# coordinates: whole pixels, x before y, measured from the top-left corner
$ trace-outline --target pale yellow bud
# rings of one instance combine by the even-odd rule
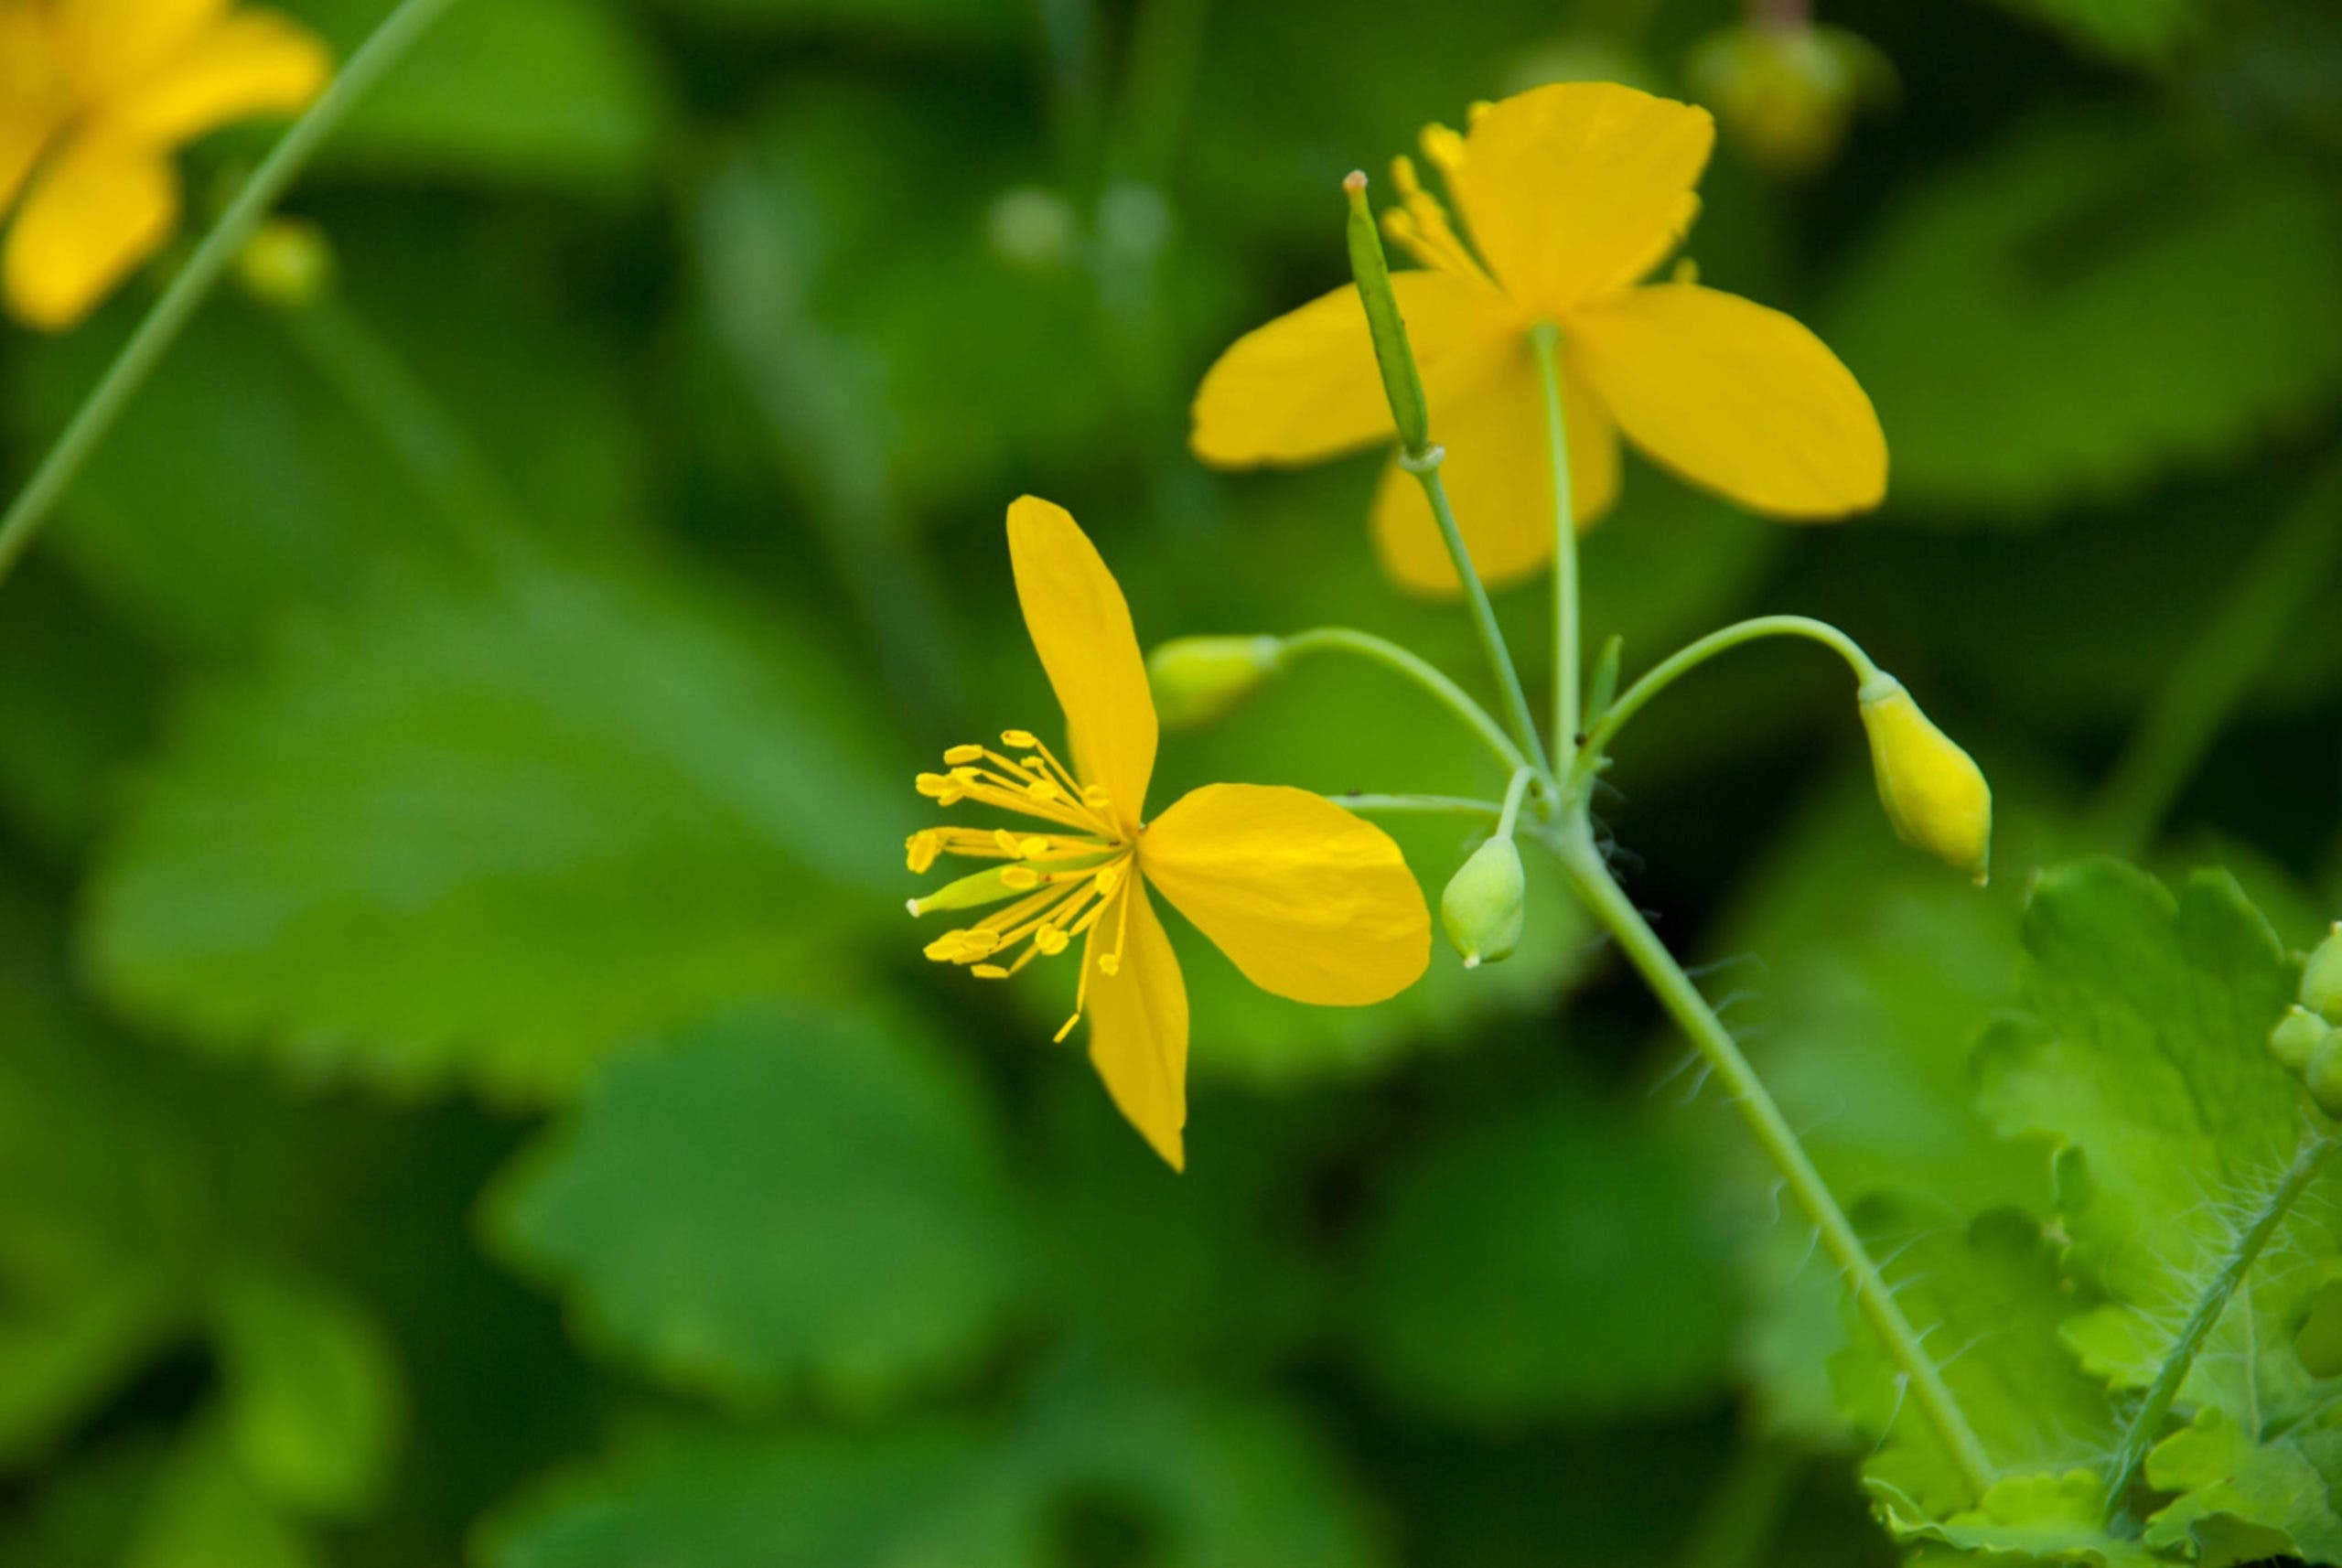
[[[1232,709],[1281,666],[1283,656],[1280,639],[1266,636],[1199,636],[1174,639],[1155,647],[1147,660],[1149,681],[1162,726],[1174,730],[1197,726],[1215,720]]]
[[[314,303],[331,285],[337,266],[332,246],[320,228],[303,220],[279,216],[269,219],[248,240],[236,260],[238,277],[248,293],[264,304],[296,310]]]
[[[1442,893],[1441,921],[1446,933],[1468,969],[1501,961],[1514,952],[1525,927],[1525,875],[1518,849],[1509,836],[1487,840],[1459,868]]]
[[[2303,1006],[2331,1023],[2342,1026],[2342,922],[2336,922],[2328,935],[2311,954],[2305,964],[2299,993]]]
[[[2298,1074],[2305,1073],[2311,1062],[2338,1031],[2315,1014],[2300,1005],[2291,1008],[2272,1032],[2269,1048],[2277,1061],[2289,1071]]]
[[[1879,794],[1886,817],[1899,839],[1968,874],[1982,886],[1988,877],[1992,814],[1991,789],[1973,759],[1928,719],[1897,680],[1882,672],[1866,681],[1860,692],[1860,710],[1866,729]]]

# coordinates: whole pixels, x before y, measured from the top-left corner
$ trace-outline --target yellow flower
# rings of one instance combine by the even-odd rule
[[[919,775],[919,792],[945,806],[972,801],[1026,819],[1017,827],[940,826],[919,830],[907,841],[909,869],[925,874],[942,854],[994,863],[909,905],[914,914],[1000,905],[971,926],[951,929],[927,945],[926,955],[995,980],[1080,944],[1075,1010],[1057,1038],[1090,1016],[1089,1054],[1118,1108],[1168,1163],[1182,1168],[1188,1014],[1182,972],[1147,893],[1151,884],[1264,990],[1311,1004],[1366,1005],[1412,985],[1429,962],[1428,908],[1396,844],[1379,829],[1308,790],[1217,784],[1189,792],[1150,822],[1143,813],[1159,733],[1144,663],[1123,593],[1090,542],[1064,509],[1026,496],[1008,509],[1009,547],[1026,623],[1066,717],[1072,767],[1067,768],[1030,731],[1005,731],[1000,749],[970,744],[945,752],[945,771]]]
[[[56,331],[74,325],[168,237],[178,218],[179,190],[170,157],[175,148],[230,122],[254,114],[296,111],[317,94],[331,72],[324,45],[301,27],[272,12],[230,9],[231,0],[0,0],[0,219],[16,208],[0,265],[0,288],[11,315],[34,327]]]
[[[1446,458],[1443,472],[1476,565],[1491,585],[1535,573],[1552,554],[1552,487],[1543,402],[1529,334],[1542,321],[1558,327],[1574,515],[1582,531],[1606,510],[1617,494],[1620,433],[1660,466],[1755,510],[1788,520],[1830,520],[1876,505],[1885,490],[1886,446],[1870,402],[1847,370],[1810,331],[1784,314],[1691,282],[1641,283],[1681,242],[1699,209],[1693,188],[1713,147],[1714,124],[1706,111],[1610,83],[1546,86],[1476,111],[1468,136],[1434,124],[1421,141],[1466,223],[1470,247],[1404,156],[1392,166],[1403,205],[1385,214],[1385,231],[1424,266],[1392,277]],[[1240,338],[1207,373],[1193,407],[1192,449],[1223,467],[1312,463],[1391,438],[1392,432],[1358,293],[1346,285]],[[1455,593],[1456,578],[1418,486],[1394,464],[1385,471],[1373,507],[1374,537],[1388,569],[1402,585],[1423,593]]]

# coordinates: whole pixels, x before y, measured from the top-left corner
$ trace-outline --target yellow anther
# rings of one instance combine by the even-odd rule
[[[1019,853],[1016,836],[1005,828],[995,828],[992,833],[993,843],[1004,854],[1015,855]]]
[[[972,966],[971,972],[979,979],[996,980],[1008,978],[1010,971],[996,964],[985,963],[979,963]]]
[[[1041,879],[1040,874],[1028,866],[1019,865],[1003,868],[999,874],[1000,882],[1005,887],[1018,891],[1027,891],[1039,886]]]
[[[1425,157],[1445,174],[1451,175],[1464,164],[1466,145],[1462,135],[1443,124],[1434,123],[1425,126],[1421,135],[1420,144]]]
[[[1044,836],[1034,835],[1024,838],[1015,845],[1015,852],[1026,859],[1038,859],[1047,855],[1051,850],[1050,841]]]
[[[943,758],[947,765],[957,766],[972,763],[982,759],[984,754],[984,748],[979,745],[969,744],[952,746],[944,752]]]
[[[1084,804],[1093,809],[1103,810],[1111,804],[1111,797],[1102,786],[1093,784],[1083,787],[1082,799]]]
[[[1111,897],[1121,886],[1124,874],[1123,863],[1116,862],[1104,867],[1098,872],[1094,879],[1099,896],[1102,898]]]
[[[1069,944],[1069,939],[1064,929],[1053,925],[1044,925],[1035,931],[1032,939],[1034,947],[1046,956],[1054,956],[1064,951]]]
[[[1036,747],[1040,744],[1032,732],[1020,729],[1011,729],[1002,732],[1003,744],[1014,749],[1028,750]]]
[[[919,794],[932,798],[939,798],[947,791],[956,787],[955,781],[947,775],[923,771],[917,775],[915,785]]]
[[[932,830],[920,830],[908,835],[906,842],[907,868],[914,874],[923,875],[931,868],[941,849],[940,836]]]
[[[1118,975],[1120,968],[1120,954],[1112,951],[1099,955],[1097,966],[1101,972],[1110,977]]]
[[[1046,802],[1054,802],[1063,799],[1064,793],[1055,783],[1046,779],[1039,779],[1025,786],[1026,793],[1035,800]]]
[[[925,957],[935,961],[951,961],[957,959],[963,948],[968,933],[962,929],[947,931],[926,945],[922,950]]]
[[[1391,166],[1393,183],[1402,199],[1412,199],[1423,191],[1413,160],[1403,153],[1393,157]]]

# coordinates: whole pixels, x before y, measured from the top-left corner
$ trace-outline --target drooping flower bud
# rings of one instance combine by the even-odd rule
[[[1934,855],[1983,885],[1989,874],[1992,803],[1990,788],[1973,759],[1925,716],[1899,681],[1880,671],[1866,681],[1859,692],[1860,710],[1868,736],[1879,796],[1891,826],[1904,843]]]
[[[2305,1084],[2314,1101],[2327,1116],[2342,1118],[2342,1030],[2329,1030],[2327,1037],[2313,1056],[2304,1075]]]
[[[1714,110],[1724,128],[1754,162],[1779,176],[1810,174],[1835,156],[1860,106],[1893,98],[1896,85],[1893,67],[1875,45],[1842,28],[1761,21],[1726,28],[1708,37],[1693,50],[1686,68],[1696,97]]]
[[[2279,1022],[2270,1036],[2270,1049],[2273,1058],[2290,1072],[2304,1074],[2318,1050],[2338,1032],[2322,1018],[2303,1006],[2294,1006]]]
[[[1510,836],[1488,839],[1464,864],[1447,884],[1441,899],[1442,926],[1468,969],[1502,961],[1515,950],[1525,926],[1525,875],[1518,850]]]
[[[1148,655],[1147,671],[1160,725],[1174,731],[1207,724],[1223,715],[1281,668],[1284,656],[1280,639],[1267,636],[1202,636],[1176,639],[1159,645]]]
[[[2330,1023],[2342,1026],[2342,921],[2336,922],[2328,935],[2311,954],[2305,965],[2298,995],[2303,1006]]]

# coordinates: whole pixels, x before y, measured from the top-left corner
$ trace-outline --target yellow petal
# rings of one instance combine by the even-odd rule
[[[31,167],[66,118],[69,108],[43,12],[18,0],[0,0],[0,218],[5,216]]]
[[[1185,1080],[1188,1035],[1187,1000],[1177,960],[1140,878],[1128,881],[1126,926],[1112,910],[1093,928],[1085,948],[1090,1057],[1119,1111],[1174,1169],[1184,1169]],[[1122,943],[1116,972],[1109,974],[1099,966],[1099,957],[1112,952],[1118,928]]]
[[[1496,103],[1477,117],[1466,140],[1461,166],[1447,171],[1447,179],[1479,252],[1509,294],[1536,314],[1559,314],[1590,295],[1632,283],[1653,267],[1679,242],[1698,209],[1693,189],[1714,146],[1714,121],[1705,110],[1609,83],[1564,83],[1535,89]]]
[[[56,0],[53,14],[58,49],[77,89],[87,100],[108,101],[130,90],[167,63],[228,10],[230,0]]]
[[[1552,542],[1551,467],[1542,392],[1524,338],[1514,365],[1447,420],[1443,478],[1477,570],[1492,588],[1522,580],[1542,568],[1551,557]],[[1454,596],[1460,586],[1418,479],[1392,462],[1382,476],[1372,509],[1377,552],[1392,580],[1411,592]],[[1573,510],[1582,532],[1607,511],[1618,492],[1617,439],[1607,414],[1563,349],[1563,402],[1572,470]]]
[[[1670,284],[1628,291],[1577,312],[1563,327],[1580,363],[1629,440],[1674,472],[1756,510],[1788,519],[1823,520],[1875,507],[1884,497],[1887,465],[1885,440],[1870,401],[1843,364],[1805,328],[1788,316],[1734,295],[1695,285]]]
[[[0,280],[10,312],[30,326],[59,331],[80,320],[137,264],[154,253],[167,237],[177,216],[177,180],[165,158],[148,146],[84,136],[74,140],[43,164],[8,234]]]
[[[1219,946],[1251,981],[1273,993],[1317,1004],[1365,1004],[1386,999],[1411,985],[1428,965],[1431,934],[1427,903],[1396,845],[1384,832],[1315,793],[1287,787],[1214,784],[1188,793],[1150,825],[1140,844],[1140,868],[1155,888]]]
[[[263,113],[293,113],[308,104],[331,76],[331,58],[320,38],[289,19],[271,12],[246,11],[219,19],[201,31],[110,108],[104,123],[109,133],[161,143],[183,142],[235,120]]]
[[[1357,287],[1347,285],[1249,333],[1226,350],[1207,373],[1193,404],[1191,446],[1198,459],[1220,467],[1311,463],[1391,437],[1395,435]],[[1434,271],[1396,273],[1391,280],[1423,380],[1435,435],[1446,426],[1450,403],[1461,400],[1502,364],[1518,332],[1507,300],[1485,285]]]
[[[1066,717],[1075,771],[1082,783],[1103,786],[1127,831],[1136,831],[1157,746],[1157,721],[1142,657],[1125,599],[1094,547],[1064,508],[1027,495],[1010,504],[1007,526],[1014,575],[1027,628]]]

